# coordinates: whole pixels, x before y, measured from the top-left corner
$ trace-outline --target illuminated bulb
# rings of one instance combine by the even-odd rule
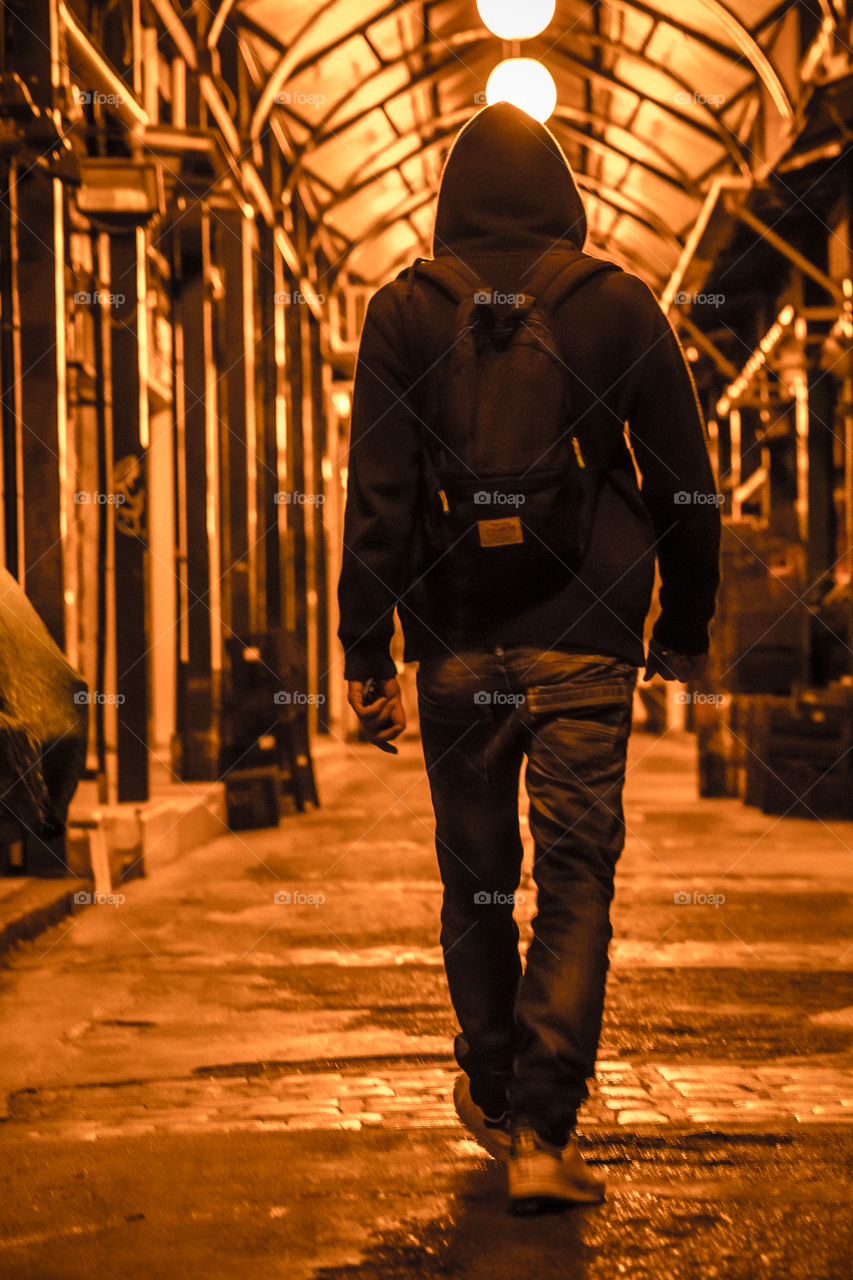
[[[486,99],[489,105],[503,101],[510,102],[543,124],[553,113],[557,99],[556,87],[550,72],[538,60],[525,58],[510,58],[499,63],[492,72],[486,85]]]
[[[495,35],[506,41],[524,40],[532,38],[541,33],[548,25],[553,17],[555,9],[555,0],[526,0],[523,4],[515,0],[478,0],[477,7],[484,24]]]

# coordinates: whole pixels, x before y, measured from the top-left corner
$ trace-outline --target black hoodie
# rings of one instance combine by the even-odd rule
[[[422,282],[410,294],[404,275],[376,292],[367,309],[355,375],[342,569],[339,586],[340,636],[345,652],[345,679],[388,678],[395,673],[389,651],[395,606],[403,624],[406,661],[468,648],[521,645],[609,654],[638,666],[645,662],[643,632],[653,587],[655,555],[661,572],[661,613],[653,632],[659,644],[690,655],[705,652],[718,582],[720,512],[694,387],[676,337],[649,288],[636,276],[611,270],[596,274],[560,307],[552,324],[572,382],[577,434],[586,456],[598,450],[609,460],[586,557],[577,575],[546,600],[509,602],[504,616],[461,629],[446,600],[431,592],[418,547],[423,493],[422,454],[424,394],[431,372],[453,342],[455,311],[452,301]],[[550,253],[555,264],[580,255],[586,236],[586,216],[568,161],[550,130],[507,103],[480,110],[457,136],[444,167],[437,203],[433,255],[451,254],[471,266],[486,287],[507,292],[522,291],[529,273]],[[626,422],[642,488],[625,437]]]

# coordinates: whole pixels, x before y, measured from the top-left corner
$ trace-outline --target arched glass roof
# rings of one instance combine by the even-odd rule
[[[545,62],[558,87],[558,106],[550,122],[574,168],[587,201],[591,249],[613,257],[660,289],[669,280],[714,179],[732,175],[748,181],[784,153],[796,131],[802,23],[809,31],[832,19],[829,1],[717,0],[559,0],[553,21],[540,37],[523,43],[522,53]],[[482,24],[474,0],[384,0],[223,0],[209,38],[213,43],[226,20],[236,29],[258,93],[251,129],[253,138],[274,127],[290,165],[284,200],[296,189],[317,227],[313,241],[336,271],[370,284],[380,284],[415,254],[430,255],[434,196],[444,156],[458,128],[480,107],[488,74],[507,50]]]

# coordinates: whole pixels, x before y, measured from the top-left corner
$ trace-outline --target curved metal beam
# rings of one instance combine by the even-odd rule
[[[391,173],[454,136],[461,122],[470,117],[469,108],[463,109],[432,120],[433,128],[428,138],[422,139],[414,127],[400,138],[417,137],[417,145],[400,159],[372,172],[371,167],[387,149],[386,146],[374,152],[357,166],[344,186],[319,209],[321,218],[375,183],[380,182]],[[641,169],[700,203],[704,197],[698,186],[687,176],[680,178],[610,143],[590,135],[560,118],[555,133],[569,135],[574,142],[607,158],[613,156]],[[596,117],[604,127],[607,123],[602,117]],[[366,172],[367,176],[359,179],[359,175]]]
[[[736,47],[747,60],[766,87],[783,118],[789,121],[793,118],[793,109],[783,84],[770,60],[749,30],[721,0],[700,0],[732,36]],[[253,140],[259,135],[265,119],[274,105],[276,94],[289,75],[299,66],[299,45],[317,22],[343,0],[325,0],[295,34],[273,70],[253,113],[249,134]],[[705,33],[692,27],[675,17],[636,0],[626,0],[628,6],[691,37],[720,55],[736,61],[732,56],[733,51]],[[404,4],[406,0],[395,0],[387,8],[372,16],[369,22],[350,29],[346,34],[346,39]],[[322,49],[303,62],[308,66],[321,59],[328,50]],[[818,0],[822,11],[832,16],[828,0]],[[480,27],[480,38],[493,39],[492,34],[484,27]],[[584,31],[583,35],[588,38],[594,34]]]
[[[623,197],[627,205],[634,204],[635,209],[618,204],[614,196],[593,179],[577,175],[578,185],[593,198],[601,201],[621,216],[630,218],[679,250],[682,244],[675,235],[654,213],[639,202]],[[333,267],[346,260],[356,247],[363,244],[381,234],[397,222],[408,218],[435,198],[435,191],[424,193],[409,194],[367,226],[344,252]],[[342,233],[328,223],[325,229],[334,235],[342,237]]]
[[[398,222],[408,219],[435,198],[435,192],[430,192],[425,195],[419,192],[416,197],[409,196],[397,206],[388,211],[370,225],[354,240],[348,246],[335,263],[331,264],[326,274],[333,272],[335,277],[340,273],[341,265],[355,249],[381,234]],[[410,208],[401,208],[400,205],[411,204]],[[329,228],[333,234],[340,235],[335,229]]]
[[[686,191],[700,199],[704,198],[700,184],[654,141],[644,138],[639,140],[646,152],[657,158],[665,168],[654,166],[653,171],[663,177],[665,173]],[[623,135],[637,142],[637,135],[627,128],[598,113],[573,107],[562,107],[558,105],[553,118],[560,122],[561,128],[565,122],[573,121],[582,125],[590,125]],[[618,148],[619,152],[639,164],[647,163],[622,148]]]
[[[744,57],[749,61],[764,84],[779,113],[787,124],[793,122],[794,110],[783,84],[768,58],[748,29],[722,0],[698,0],[731,35]]]
[[[557,41],[552,48],[564,61],[579,69],[582,75],[591,80],[599,81],[609,89],[615,87],[653,105],[660,111],[721,144],[740,171],[746,174],[751,173],[740,142],[737,136],[711,108],[707,103],[698,104],[713,121],[713,125],[705,125],[671,105],[640,90],[630,82],[565,51]],[[666,74],[686,91],[692,93],[691,85],[667,67]]]
[[[447,67],[458,60],[456,54],[451,51],[450,55],[437,63],[433,63],[411,76],[409,80],[378,101],[371,103],[333,129],[329,123],[351,99],[352,93],[350,88],[330,106],[303,145],[294,152],[293,162],[285,189],[289,192],[293,190],[309,155],[325,142],[337,137],[341,132],[352,127],[373,112],[382,109],[397,97],[409,92],[414,86],[427,83],[439,77]],[[387,72],[392,68],[407,61],[409,55],[403,54],[397,58],[375,69],[360,81],[360,89]],[[452,49],[452,45],[458,43],[466,46],[475,42],[468,33],[462,33],[451,41],[438,41],[424,47],[423,51]]]
[[[793,116],[793,110],[786,91],[773,65],[751,32],[721,0],[698,0],[710,11],[733,37],[736,47],[749,62],[770,93],[784,119],[790,120]],[[736,61],[732,56],[733,51],[706,33],[690,26],[681,20],[639,0],[624,0],[629,7],[690,37],[721,55]],[[817,0],[823,15],[833,17],[829,0]]]
[[[451,50],[450,56],[421,70],[384,98],[363,108],[333,130],[330,123],[352,97],[349,90],[329,106],[319,123],[302,146],[295,153],[285,190],[292,191],[295,187],[309,155],[325,142],[410,90],[414,86],[437,78],[447,66],[456,60],[456,54],[452,52],[453,45],[469,46],[478,43],[480,38],[476,32],[457,33],[450,41],[434,41],[418,52]],[[610,87],[615,85],[685,125],[720,143],[743,173],[750,172],[736,136],[706,103],[700,105],[713,123],[706,126],[693,117],[646,93],[610,72],[605,72],[568,53],[557,43],[553,47],[561,59],[577,67],[587,78],[600,80]],[[405,52],[397,58],[375,69],[361,81],[361,88],[409,58]],[[649,59],[643,59],[686,91],[690,91],[689,83],[668,68]],[[634,51],[629,51],[636,57],[642,57]]]
[[[660,237],[664,242],[669,243],[680,253],[683,246],[682,242],[672,229],[659,217],[653,208],[634,196],[628,196],[621,192],[610,190],[605,184],[590,176],[583,174],[576,174],[577,185],[591,196],[600,200],[621,215],[630,217],[646,227]]]
[[[223,29],[230,12],[234,6],[236,0],[220,0],[220,3],[209,29],[206,43],[210,49],[214,49],[217,45]]]
[[[274,68],[254,110],[250,126],[250,137],[254,142],[260,134],[265,120],[273,106],[277,93],[290,74],[298,65],[300,43],[315,25],[343,0],[324,0],[293,36],[286,51]],[[383,16],[396,8],[405,7],[407,0],[394,0],[389,6],[371,19],[371,23],[377,21]]]

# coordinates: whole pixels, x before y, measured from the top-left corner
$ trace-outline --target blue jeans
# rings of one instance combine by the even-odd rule
[[[625,840],[621,798],[637,668],[612,657],[517,647],[475,650],[423,660],[417,676],[422,743],[435,815],[437,855],[444,888],[441,918],[441,941],[450,994],[461,1028],[455,1047],[457,1061],[470,1077],[472,1099],[490,1115],[500,1115],[509,1105],[514,1118],[561,1145],[565,1142],[594,1071],[604,1002],[615,868]],[[513,908],[523,856],[518,813],[519,772],[525,754],[530,830],[535,845],[533,876],[537,887],[537,911],[523,975]]]

